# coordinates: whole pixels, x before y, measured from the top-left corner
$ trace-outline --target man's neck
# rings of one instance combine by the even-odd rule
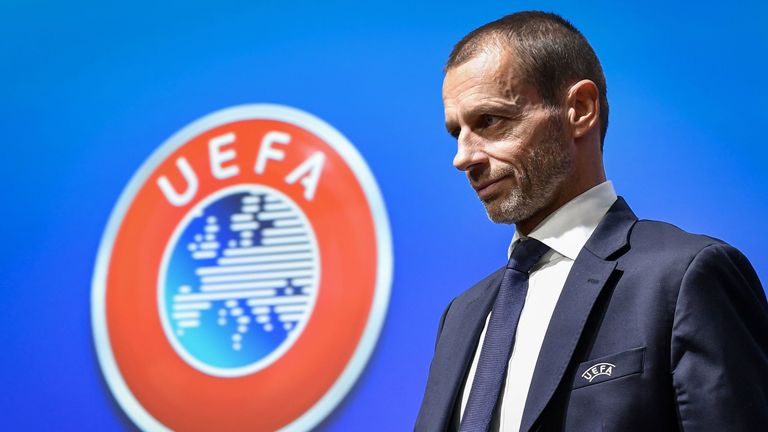
[[[561,207],[571,199],[564,201],[559,201],[561,200],[554,201],[537,212],[529,218],[523,221],[520,221],[515,224],[515,229],[523,236],[527,236],[547,217]]]
[[[524,236],[529,235],[536,227],[550,215],[567,203],[576,197],[598,185],[606,181],[605,175],[586,183],[563,189],[560,194],[555,197],[550,203],[546,205],[527,219],[519,222],[515,224],[515,230]]]

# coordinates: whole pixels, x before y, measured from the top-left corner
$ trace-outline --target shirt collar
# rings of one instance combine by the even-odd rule
[[[528,236],[536,239],[547,245],[556,252],[574,261],[581,250],[599,223],[616,200],[617,196],[611,181],[606,181],[577,196],[544,219]],[[517,243],[523,237],[516,231],[508,250],[508,257]]]

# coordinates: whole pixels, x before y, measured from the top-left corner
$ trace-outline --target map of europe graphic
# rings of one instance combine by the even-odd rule
[[[312,230],[300,209],[288,198],[271,188],[253,185],[245,189],[239,188],[196,209],[173,246],[161,288],[161,309],[168,336],[182,356],[208,367],[221,369],[240,368],[255,364],[296,339],[309,317],[316,295],[319,268]]]

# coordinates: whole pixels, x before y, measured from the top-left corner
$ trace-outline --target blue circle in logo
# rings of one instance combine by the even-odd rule
[[[298,337],[310,316],[316,298],[320,267],[316,240],[311,226],[302,211],[291,199],[275,189],[261,185],[240,185],[224,189],[201,201],[180,223],[166,249],[159,284],[159,306],[165,332],[177,353],[196,369],[217,376],[239,376],[254,372],[270,364],[282,355]]]

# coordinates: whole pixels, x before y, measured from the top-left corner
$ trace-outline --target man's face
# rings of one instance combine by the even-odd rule
[[[443,86],[446,128],[458,140],[458,150],[453,162],[455,168],[465,171],[472,186],[485,206],[489,218],[496,223],[517,223],[528,219],[554,201],[573,171],[573,158],[571,146],[566,136],[562,111],[545,106],[534,86],[525,81],[517,66],[513,54],[493,48],[489,49],[447,72]]]

